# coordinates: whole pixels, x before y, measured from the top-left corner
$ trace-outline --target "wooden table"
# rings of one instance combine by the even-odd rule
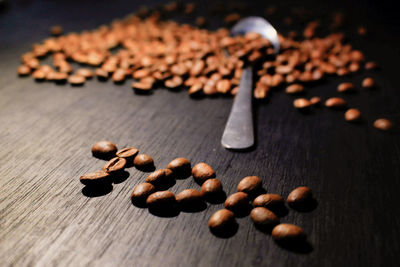
[[[127,82],[123,85],[90,81],[80,88],[35,82],[30,78],[18,78],[15,73],[21,54],[29,50],[32,44],[45,38],[50,25],[61,24],[68,32],[89,29],[135,10],[139,6],[129,1],[108,1],[11,1],[11,5],[0,14],[0,266],[253,266],[394,266],[399,252],[400,221],[398,194],[400,186],[400,143],[398,126],[391,132],[380,132],[372,127],[373,119],[387,117],[400,124],[398,68],[399,54],[398,18],[381,4],[335,3],[348,14],[347,29],[352,36],[354,46],[364,51],[368,59],[377,60],[383,70],[375,72],[362,71],[350,77],[330,78],[324,83],[308,86],[308,96],[336,96],[335,88],[341,81],[354,81],[359,89],[360,81],[367,76],[374,77],[378,86],[376,90],[360,89],[358,93],[345,96],[351,106],[360,108],[364,120],[358,124],[345,123],[342,112],[318,108],[311,114],[303,115],[291,107],[293,99],[280,90],[274,91],[269,100],[254,104],[257,143],[254,149],[244,153],[227,151],[220,146],[220,139],[232,102],[232,98],[190,99],[185,91],[173,92],[159,88],[151,96],[135,95]],[[104,162],[91,157],[90,148],[97,140],[110,139],[121,148],[130,145],[138,147],[140,151],[152,155],[158,168],[165,167],[173,158],[181,156],[189,158],[193,164],[204,161],[213,166],[227,193],[233,193],[239,180],[248,175],[259,175],[267,192],[286,195],[297,186],[306,185],[313,189],[318,205],[314,211],[302,213],[291,210],[280,221],[297,224],[305,229],[313,250],[306,253],[287,250],[277,245],[270,236],[257,230],[248,217],[238,218],[239,230],[232,238],[218,238],[210,233],[207,223],[212,213],[221,208],[223,204],[209,205],[203,212],[179,214],[170,218],[159,217],[131,204],[129,196],[133,187],[148,175],[133,168],[128,169],[130,175],[126,180],[114,185],[112,191],[103,196],[89,197],[83,194],[79,178],[81,174],[101,168]],[[334,10],[332,4],[307,2],[303,4],[324,18]],[[280,15],[271,16],[271,21],[284,31],[291,27],[282,24],[285,12],[283,3],[276,3]],[[186,188],[199,188],[192,178],[178,181],[171,191],[176,193]],[[355,34],[358,25],[367,25],[368,37],[362,38]],[[252,9],[264,13],[264,5],[252,3]],[[201,1],[200,8],[214,4]]]

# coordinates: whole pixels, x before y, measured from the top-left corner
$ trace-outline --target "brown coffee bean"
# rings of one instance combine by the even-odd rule
[[[283,198],[279,195],[275,194],[263,194],[254,199],[253,204],[256,207],[264,207],[271,210],[275,211],[283,207],[284,202]]]
[[[169,184],[173,178],[173,172],[169,169],[161,169],[153,172],[147,177],[145,181],[148,183],[150,183],[156,186],[156,187],[164,185]]]
[[[212,167],[205,163],[197,163],[192,169],[192,174],[195,181],[201,184],[202,184],[208,179],[214,178],[215,176],[215,172],[212,168]]]
[[[151,156],[150,156],[146,154],[138,154],[134,159],[133,163],[136,168],[141,169],[149,169],[154,167],[154,162]]]
[[[104,141],[106,140],[98,142],[97,143],[93,145],[92,149],[91,149],[93,156],[102,159],[108,159],[114,157],[118,149],[117,148],[115,144],[109,141]]]
[[[239,210],[247,207],[249,203],[248,195],[246,193],[242,192],[237,192],[227,197],[226,202],[225,200],[224,206],[225,208],[233,211],[237,211]]]
[[[116,154],[117,157],[123,158],[131,160],[139,153],[139,150],[133,147],[126,147],[128,148],[124,148],[117,151]]]
[[[235,223],[235,218],[233,212],[229,210],[225,209],[221,209],[221,210],[216,211],[211,217],[208,223],[209,228],[212,230],[220,231],[228,228]]]
[[[17,71],[18,75],[23,76],[29,75],[31,72],[31,70],[29,66],[25,65],[22,65],[18,67]]]
[[[374,87],[374,80],[372,78],[369,77],[365,78],[362,82],[362,87],[366,88],[370,88]]]
[[[331,108],[340,108],[346,106],[347,103],[346,102],[344,99],[337,97],[333,97],[328,99],[325,101],[325,106]]]
[[[222,184],[218,179],[214,178],[215,179],[209,179],[207,180],[202,184],[201,191],[200,191],[203,197],[207,199],[208,198],[212,198],[217,196],[222,193],[223,193],[223,188]]]
[[[302,109],[307,109],[311,104],[309,100],[305,98],[299,98],[295,100],[294,99],[293,106],[296,108],[301,110]]]
[[[41,80],[45,79],[46,75],[46,72],[40,69],[35,70],[32,74],[32,77],[37,80]]]
[[[286,93],[289,94],[296,94],[300,93],[304,91],[304,86],[303,86],[299,84],[293,84],[289,86],[286,89]]]
[[[151,90],[152,86],[152,84],[141,82],[133,82],[131,85],[132,88],[139,92],[149,92]]]
[[[221,93],[226,93],[230,90],[231,86],[231,82],[227,79],[223,79],[223,80],[218,81],[216,86],[216,90]]]
[[[285,242],[283,243],[290,242],[288,243],[295,242],[300,242],[305,241],[306,237],[306,235],[303,229],[295,225],[291,224],[283,223],[284,224],[279,224],[273,228],[272,232],[272,236],[275,241],[280,242]]]
[[[196,76],[200,75],[203,70],[205,66],[205,65],[204,61],[200,60],[196,62],[193,66],[190,71],[190,75],[192,76]]]
[[[389,120],[385,118],[381,118],[374,121],[373,126],[378,129],[384,131],[390,130],[392,127],[392,122]]]
[[[126,71],[123,69],[120,68],[116,70],[111,77],[112,81],[116,83],[123,83],[121,82],[125,81],[126,75]]]
[[[86,80],[85,77],[80,75],[75,74],[68,77],[68,82],[72,85],[82,85],[84,84]]]
[[[190,176],[191,172],[191,164],[189,160],[181,157],[182,158],[177,158],[171,161],[167,166],[168,170],[169,169],[176,175],[180,178],[186,178]]]
[[[112,182],[111,175],[103,170],[102,170],[94,172],[85,174],[80,177],[80,182],[85,185],[88,186],[98,186],[110,184]]]
[[[310,100],[310,104],[312,105],[316,105],[320,103],[321,99],[320,97],[314,96],[316,97],[312,97]]]
[[[103,170],[107,172],[108,173],[116,173],[124,170],[126,165],[126,160],[123,158],[115,157],[109,161],[104,165]]]
[[[54,36],[58,36],[63,34],[63,30],[62,26],[59,25],[55,25],[51,27],[50,30],[50,34]]]
[[[165,86],[168,88],[176,88],[182,85],[183,83],[183,81],[181,77],[179,76],[173,76],[172,78],[165,81]]]
[[[261,189],[262,185],[262,180],[257,176],[247,176],[240,181],[237,187],[237,189],[239,192],[243,192],[249,194],[253,194],[257,192]]]
[[[109,75],[108,72],[100,68],[97,68],[95,71],[95,73],[98,79],[101,80],[107,80]]]
[[[77,70],[75,74],[78,75],[85,77],[87,79],[91,79],[94,75],[93,71],[91,69],[85,68],[81,68]]]
[[[145,78],[146,77],[150,75],[150,71],[147,69],[141,69],[136,71],[132,74],[132,76],[133,78],[138,80],[139,79]]]
[[[202,202],[202,195],[200,192],[200,191],[193,189],[185,189],[176,195],[176,200],[178,204],[185,206],[191,205],[195,205]]]
[[[293,190],[288,196],[287,200],[288,205],[292,207],[293,208],[300,208],[309,205],[312,199],[312,194],[311,189],[305,186],[301,186]]]
[[[350,122],[357,121],[360,119],[361,114],[359,110],[358,109],[352,108],[353,109],[348,109],[345,113],[345,120]]]
[[[372,62],[369,62],[365,63],[365,68],[366,70],[370,70],[377,69],[378,67],[376,63],[371,61]]]
[[[342,83],[337,87],[337,91],[339,92],[343,92],[354,91],[355,87],[352,83]]]
[[[147,197],[146,203],[149,207],[150,208],[160,209],[165,208],[172,208],[172,207],[176,202],[175,196],[172,192],[168,191],[161,191],[153,193]]]
[[[133,190],[130,197],[132,201],[147,201],[145,200],[149,197],[148,196],[154,193],[156,189],[155,188],[151,183],[140,183],[142,184],[137,185]]]
[[[279,224],[279,218],[271,211],[266,208],[262,207],[256,207],[255,209],[254,207],[250,213],[250,217],[254,223],[258,226],[267,227],[271,227],[276,225]]]

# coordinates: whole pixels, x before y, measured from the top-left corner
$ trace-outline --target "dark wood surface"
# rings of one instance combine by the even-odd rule
[[[398,126],[390,133],[382,133],[372,127],[373,119],[385,116],[400,124],[398,73],[399,51],[398,20],[389,10],[374,2],[353,2],[337,3],[348,15],[349,27],[355,46],[363,50],[368,58],[379,63],[383,68],[376,72],[361,72],[348,78],[331,78],[322,84],[310,86],[308,96],[318,95],[324,98],[337,94],[334,89],[342,81],[360,82],[367,75],[374,77],[378,86],[376,90],[361,90],[356,94],[345,96],[351,106],[361,108],[363,123],[349,124],[344,121],[342,112],[321,108],[308,115],[300,114],[291,107],[292,98],[279,91],[273,93],[269,101],[254,103],[257,145],[249,152],[232,152],[221,148],[220,139],[232,102],[231,97],[195,100],[188,97],[185,91],[175,92],[159,89],[149,96],[134,95],[128,83],[116,86],[111,82],[102,83],[94,80],[79,88],[34,82],[31,78],[18,78],[15,73],[20,55],[30,49],[31,44],[45,38],[49,25],[62,24],[68,32],[89,29],[136,10],[138,5],[128,1],[86,1],[11,1],[11,5],[0,14],[0,266],[282,266],[395,266],[398,261],[400,226],[398,191],[400,187],[400,143]],[[239,230],[231,238],[218,238],[210,233],[207,224],[209,217],[223,205],[208,205],[206,210],[196,213],[182,213],[170,218],[159,217],[131,204],[128,198],[133,187],[144,180],[147,174],[130,167],[128,179],[112,186],[113,190],[104,196],[94,197],[86,196],[78,179],[81,174],[100,169],[105,162],[92,158],[90,150],[92,144],[103,139],[114,141],[120,147],[131,145],[153,156],[158,169],[166,166],[170,160],[180,156],[189,158],[193,164],[204,161],[214,168],[227,193],[233,193],[239,180],[248,174],[261,176],[266,191],[285,196],[297,186],[308,185],[314,192],[318,205],[314,211],[302,213],[291,210],[280,221],[297,224],[305,229],[313,251],[302,253],[278,247],[270,236],[257,230],[248,217],[238,218]],[[178,181],[171,190],[176,193],[186,188],[199,188],[191,178]],[[327,4],[306,3],[311,10],[322,10],[318,15],[330,14],[333,8]],[[369,31],[367,38],[361,38],[354,34],[358,25],[366,25]],[[283,14],[270,19],[283,28]],[[209,3],[203,1],[200,5],[204,8]],[[260,4],[258,10],[263,11],[265,6]]]

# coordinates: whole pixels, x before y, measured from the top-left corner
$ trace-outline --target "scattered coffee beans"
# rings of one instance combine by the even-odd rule
[[[288,205],[292,207],[292,208],[296,208],[303,207],[310,204],[310,202],[312,199],[312,194],[311,189],[305,186],[301,186],[293,190],[288,196],[287,201]]]
[[[279,195],[275,194],[263,194],[254,199],[253,204],[256,207],[264,207],[273,211],[274,211],[281,208],[283,206],[284,202],[283,198]]]
[[[155,209],[162,208],[171,208],[176,202],[175,196],[172,192],[168,191],[161,191],[153,193],[147,197],[146,204],[151,208],[157,208]]]
[[[361,115],[360,111],[357,109],[353,108],[348,110],[345,112],[345,120],[351,122],[358,121],[360,119]]]
[[[134,159],[133,163],[135,167],[142,170],[143,169],[149,169],[154,167],[154,162],[151,156],[150,156],[146,154],[138,154]]]
[[[249,203],[248,195],[246,193],[242,192],[237,192],[227,197],[226,202],[225,200],[224,206],[225,208],[233,211],[237,211],[247,207]]]
[[[212,230],[216,230],[218,231],[223,230],[235,223],[235,218],[233,212],[229,210],[225,209],[221,209],[214,213],[211,217],[208,223],[209,228]]]
[[[252,220],[256,225],[266,227],[270,227],[279,224],[279,218],[271,211],[266,208],[262,207],[257,207],[251,210],[250,216]]]
[[[259,177],[255,176],[250,176],[243,178],[239,183],[237,189],[239,192],[243,192],[249,194],[253,194],[257,192],[261,189],[262,183],[261,179]]]
[[[116,173],[121,171],[124,170],[124,169],[126,165],[126,160],[123,158],[115,157],[109,161],[104,165],[103,170],[108,173]]]
[[[111,177],[111,175],[103,170],[85,174],[80,177],[80,179],[81,183],[87,186],[99,186],[109,184],[112,182]]]
[[[283,243],[290,242],[288,243],[295,242],[299,242],[303,241],[307,238],[303,229],[295,225],[291,224],[283,223],[284,224],[279,224],[273,228],[272,232],[272,236],[275,241],[280,242],[285,242]]]
[[[214,178],[215,176],[215,172],[212,168],[212,167],[205,163],[198,163],[193,167],[192,172],[193,177],[197,183],[202,184],[208,179]]]
[[[133,189],[133,190],[130,197],[132,201],[146,201],[149,195],[150,195],[155,192],[155,186],[150,183],[142,183],[138,185]]]
[[[374,80],[372,78],[369,77],[365,78],[362,82],[362,87],[366,88],[370,88],[374,87]]]
[[[118,151],[117,146],[113,143],[109,141],[104,141],[106,140],[98,142],[97,143],[93,145],[92,150],[91,148],[93,156],[102,159],[108,159],[114,157],[116,152]]]
[[[337,97],[333,97],[328,99],[327,99],[325,103],[325,106],[331,108],[339,108],[343,107],[347,104],[345,100],[341,98]]]
[[[374,127],[380,130],[385,131],[390,130],[392,127],[392,122],[389,120],[385,118],[381,118],[376,120],[375,121],[373,124]]]
[[[201,202],[202,200],[202,195],[200,192],[200,191],[193,189],[185,189],[176,195],[176,200],[179,205],[186,206],[195,205]]]
[[[218,179],[214,178],[215,179],[209,179],[207,180],[202,184],[201,191],[202,196],[207,199],[208,198],[212,198],[216,196],[217,196],[223,192],[223,188],[222,184]]]

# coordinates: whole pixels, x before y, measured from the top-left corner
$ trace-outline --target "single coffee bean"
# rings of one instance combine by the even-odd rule
[[[374,80],[372,78],[369,77],[365,78],[362,82],[362,87],[366,88],[370,88],[374,87]]]
[[[273,228],[272,232],[272,236],[275,241],[280,242],[285,242],[283,243],[290,242],[288,243],[295,242],[300,242],[305,240],[306,239],[306,235],[303,229],[295,225],[291,224],[283,223],[284,224],[279,224]]]
[[[207,180],[202,184],[201,191],[202,196],[207,199],[207,198],[211,198],[217,196],[223,192],[223,188],[222,184],[218,179],[214,178],[215,179],[209,179]]]
[[[86,79],[84,76],[76,74],[75,74],[68,76],[68,82],[72,85],[83,85],[85,83]]]
[[[18,75],[23,76],[29,75],[31,72],[31,68],[29,66],[25,65],[22,65],[18,67],[17,71]]]
[[[138,154],[134,159],[133,163],[136,168],[141,169],[149,169],[154,167],[154,162],[151,156],[150,156],[146,154]]]
[[[153,193],[147,197],[146,204],[151,208],[157,208],[155,209],[162,208],[170,208],[176,203],[176,199],[174,194],[172,192],[168,191],[161,191]]]
[[[156,187],[159,186],[167,184],[173,179],[173,172],[169,169],[161,169],[153,172],[147,177],[145,181],[148,183],[150,183],[156,186]]]
[[[337,87],[337,91],[340,92],[345,92],[354,91],[355,87],[352,83],[342,83]]]
[[[115,155],[117,151],[118,150],[116,145],[113,143],[109,141],[103,140],[104,141],[97,142],[97,143],[93,145],[92,150],[91,148],[93,156],[102,159],[109,159],[115,156]]]
[[[283,207],[284,202],[283,198],[279,195],[275,194],[263,194],[254,199],[253,204],[256,207],[264,207],[273,211],[275,211]]]
[[[221,93],[226,93],[230,90],[231,86],[231,84],[230,80],[226,79],[224,79],[219,81],[218,81],[216,86],[216,90]]]
[[[185,176],[181,178],[185,178],[189,176],[190,176],[191,170],[191,164],[189,160],[181,157],[182,158],[177,158],[171,161],[167,166],[168,170],[169,169],[178,176]]]
[[[237,192],[227,197],[226,202],[225,200],[224,206],[225,208],[230,210],[235,211],[245,208],[246,208],[249,202],[248,196],[246,193],[242,192]]]
[[[309,100],[305,98],[299,98],[295,100],[294,99],[293,106],[296,108],[300,110],[307,109],[311,104]]]
[[[260,190],[262,185],[262,182],[260,178],[256,176],[247,176],[240,181],[237,187],[237,190],[240,192],[244,192],[248,194],[253,194]]]
[[[133,82],[130,86],[138,92],[142,92],[144,93],[149,92],[152,87],[152,84],[148,83],[140,82]]]
[[[321,99],[321,98],[316,96],[314,97],[313,97],[309,100],[311,105],[316,105],[320,103]]]
[[[378,67],[376,63],[371,61],[372,62],[367,62],[365,65],[365,69],[368,70],[378,69],[376,68]]]
[[[107,80],[109,76],[109,73],[106,71],[100,68],[97,68],[95,71],[95,73],[98,79],[101,80]]]
[[[113,82],[117,83],[121,83],[125,81],[126,75],[126,71],[123,69],[120,68],[118,69],[112,74],[111,78]]]
[[[381,118],[376,120],[375,121],[373,124],[374,127],[380,130],[385,131],[390,130],[392,127],[392,122],[389,120],[385,118]]]
[[[221,210],[216,211],[211,217],[208,223],[209,228],[212,230],[216,230],[218,231],[226,229],[235,223],[235,218],[233,212],[229,210],[225,209],[221,209]]]
[[[58,25],[55,25],[51,27],[50,30],[50,34],[54,36],[58,36],[62,34],[63,34],[63,30],[62,26]]]
[[[287,200],[288,205],[292,207],[293,208],[300,208],[310,204],[310,202],[312,199],[312,193],[310,188],[305,186],[302,186],[295,189],[288,195]]]
[[[359,110],[354,108],[350,109],[345,112],[345,120],[351,122],[358,121],[360,118],[361,114]]]
[[[46,72],[41,69],[37,69],[32,73],[32,77],[37,80],[39,81],[45,79],[46,75]]]
[[[76,71],[76,75],[80,75],[86,78],[87,79],[91,79],[94,75],[94,74],[92,70],[87,68],[81,68]]]
[[[300,84],[293,84],[289,86],[286,89],[286,93],[289,94],[296,94],[300,93],[304,91],[304,86]]]
[[[198,163],[193,167],[192,172],[193,177],[198,183],[202,184],[208,179],[214,178],[215,176],[215,172],[212,168],[212,167],[205,163]]]
[[[183,83],[183,79],[179,76],[173,76],[172,78],[165,81],[165,83],[164,83],[167,88],[176,88],[182,85]]]
[[[123,158],[115,157],[109,161],[104,165],[103,170],[107,172],[108,173],[116,173],[121,171],[124,170],[124,169],[126,165],[126,160]]]
[[[154,193],[156,189],[155,188],[151,183],[142,183],[138,185],[133,189],[133,190],[130,197],[132,199],[130,200],[139,201],[147,201],[145,200],[149,197],[148,196]]]
[[[279,224],[279,218],[271,211],[264,207],[255,207],[257,208],[253,208],[250,214],[250,217],[254,223],[255,224],[259,226],[268,227],[274,226],[278,224]]]
[[[190,205],[194,205],[198,203],[201,203],[202,199],[202,195],[200,192],[200,191],[193,189],[185,189],[176,195],[176,200],[178,204],[186,206]]]
[[[90,186],[99,186],[109,184],[112,182],[111,177],[111,175],[103,170],[101,170],[94,172],[85,174],[80,177],[80,182],[85,185]]]
[[[325,106],[331,108],[340,108],[345,106],[346,105],[346,101],[344,99],[337,97],[333,97],[328,99],[327,99],[325,103]]]
[[[352,62],[349,66],[349,71],[352,72],[357,72],[360,68],[360,67],[359,63],[355,62]]]
[[[121,149],[116,152],[116,156],[121,158],[125,158],[127,162],[127,167],[133,165],[133,161],[136,156],[139,152],[139,150],[133,147],[129,147]]]

